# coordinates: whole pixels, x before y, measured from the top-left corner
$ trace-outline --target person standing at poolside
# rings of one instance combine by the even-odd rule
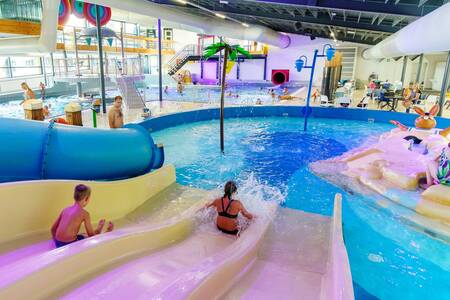
[[[44,100],[45,100],[45,96],[46,88],[45,84],[42,82],[40,82],[39,86],[41,93],[41,99]]]
[[[33,91],[26,82],[22,82],[21,85],[21,87],[24,91],[24,100],[19,104],[21,105],[28,100],[37,98],[36,97],[35,94]]]
[[[122,97],[120,96],[116,96],[114,100],[113,106],[111,108],[108,113],[108,117],[109,125],[111,129],[120,128],[124,126],[122,107]]]

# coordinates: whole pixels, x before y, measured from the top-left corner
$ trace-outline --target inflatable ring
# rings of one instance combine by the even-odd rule
[[[71,6],[69,0],[61,0],[60,2],[58,16],[58,25],[65,25],[69,19],[71,12]]]
[[[76,17],[80,18],[84,18],[84,2],[77,0],[71,0],[71,4],[72,12]]]
[[[84,6],[83,10],[83,14],[86,19],[91,25],[96,26],[96,6],[95,4],[85,3]],[[100,18],[100,25],[103,26],[107,24],[111,18],[111,8],[102,6],[99,6]]]

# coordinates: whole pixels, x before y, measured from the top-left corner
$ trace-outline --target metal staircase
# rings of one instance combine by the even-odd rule
[[[190,58],[194,56],[198,56],[197,45],[193,44],[190,44],[185,46],[185,47],[175,54],[173,58],[167,63],[168,67],[168,73],[171,77],[172,76],[183,67]]]
[[[145,79],[145,76],[141,75],[123,75],[116,78],[116,81],[120,92],[123,98],[125,105],[128,109],[140,109],[145,108],[145,101],[135,84],[137,81],[141,81]]]

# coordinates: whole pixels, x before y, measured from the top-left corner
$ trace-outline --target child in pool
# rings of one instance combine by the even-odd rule
[[[89,213],[83,208],[89,203],[90,199],[91,189],[87,186],[83,184],[80,184],[75,187],[74,194],[74,204],[64,209],[63,210],[53,225],[51,229],[52,236],[56,247],[58,248],[85,238],[85,235],[78,234],[82,223],[84,223],[87,235],[89,237],[96,235],[101,233],[105,223],[104,219],[100,220],[96,229],[94,230],[92,226]],[[113,223],[109,222],[106,231],[107,232],[113,231]]]
[[[450,142],[442,151],[440,155],[434,160],[429,161],[426,165],[426,178],[427,180],[426,185],[422,186],[423,188],[427,188],[435,184],[441,184],[445,185],[450,186]]]

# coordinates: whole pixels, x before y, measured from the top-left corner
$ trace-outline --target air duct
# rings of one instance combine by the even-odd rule
[[[378,59],[410,55],[416,55],[424,53],[430,53],[450,50],[450,40],[447,33],[450,32],[450,3],[447,3],[430,13],[420,18],[374,46],[364,51],[361,55],[366,59]]]
[[[56,49],[56,43],[58,19],[59,0],[42,0],[42,16],[40,36],[28,37],[0,38],[0,55],[23,54],[30,54],[54,52]]]
[[[237,39],[256,41],[281,48],[285,48],[289,46],[290,42],[290,37],[263,26],[253,25],[249,27],[245,27],[237,23],[212,17],[203,17],[182,12],[177,9],[157,4],[144,0],[89,0],[87,2],[111,7],[147,16],[158,18],[169,21],[183,24],[192,28],[196,28],[198,33],[221,36]]]

